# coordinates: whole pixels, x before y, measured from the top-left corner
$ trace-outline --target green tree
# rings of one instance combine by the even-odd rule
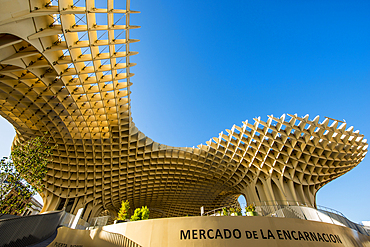
[[[118,213],[118,215],[116,219],[117,220],[126,220],[128,217],[128,212],[130,208],[128,199],[127,201],[126,199],[126,201],[122,201],[121,207]]]
[[[8,214],[12,212],[20,214],[30,205],[27,202],[34,194],[42,192],[44,186],[42,181],[47,172],[47,164],[55,146],[52,147],[48,145],[50,138],[41,137],[37,137],[29,140],[29,141],[13,146],[10,158],[5,157],[0,160],[0,214]]]

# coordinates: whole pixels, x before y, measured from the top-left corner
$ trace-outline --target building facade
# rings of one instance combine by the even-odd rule
[[[1,1],[0,20],[0,114],[14,126],[17,132],[16,141],[21,143],[32,137],[48,134],[58,147],[48,167],[49,171],[44,181],[44,211],[65,209],[74,214],[80,207],[85,208],[83,218],[87,220],[107,210],[113,215],[118,211],[122,200],[129,200],[132,208],[148,205],[153,217],[182,216],[189,214],[198,215],[201,205],[207,210],[235,203],[240,195],[244,195],[249,203],[257,204],[265,201],[282,202],[292,201],[314,206],[316,192],[327,183],[349,171],[362,161],[366,154],[368,145],[361,134],[340,121],[316,117],[310,120],[308,115],[303,117],[297,115],[269,116],[265,122],[258,117],[251,122],[246,121],[240,126],[235,125],[202,145],[193,148],[173,147],[157,143],[138,130],[131,117],[130,98],[131,77],[130,68],[136,64],[130,62],[130,57],[138,53],[130,50],[130,44],[139,40],[130,39],[130,30],[139,26],[130,25],[130,15],[139,13],[130,9],[130,0],[126,1],[126,9],[115,9],[113,0],[107,0],[101,8],[93,0],[79,1],[77,5],[71,0],[48,1],[42,0]],[[103,25],[99,23],[102,14],[104,18]]]
[[[22,216],[36,215],[40,213],[43,207],[43,205],[36,200],[33,196],[29,202],[31,205],[27,208],[25,210],[22,214]]]

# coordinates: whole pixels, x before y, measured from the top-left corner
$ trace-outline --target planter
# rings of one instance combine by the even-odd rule
[[[115,220],[114,223],[115,224],[121,223],[128,222],[128,220]]]

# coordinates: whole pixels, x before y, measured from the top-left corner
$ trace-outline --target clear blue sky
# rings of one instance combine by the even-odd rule
[[[131,9],[141,11],[141,14],[131,15],[131,25],[141,25],[141,29],[131,30],[131,38],[142,41],[131,45],[131,50],[140,52],[130,60],[138,65],[130,70],[136,74],[132,79],[131,96],[132,116],[137,127],[154,141],[173,146],[195,146],[208,140],[234,124],[241,125],[243,120],[250,120],[260,115],[264,121],[271,114],[278,116],[288,113],[301,115],[310,114],[312,120],[317,115],[346,120],[348,126],[353,126],[369,139],[370,135],[369,99],[370,93],[370,1],[311,0],[307,1],[230,1],[160,0],[131,0]],[[362,163],[345,175],[329,183],[318,192],[317,203],[340,211],[353,221],[370,220],[369,206],[370,202],[369,180],[370,176],[370,161],[368,156]],[[120,1],[115,1],[115,7],[122,7]]]

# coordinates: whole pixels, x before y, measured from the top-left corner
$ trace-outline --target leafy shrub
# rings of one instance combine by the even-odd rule
[[[255,212],[255,206],[252,204],[251,204],[245,208],[246,210],[246,212]]]
[[[237,216],[242,216],[241,208],[237,208],[236,211]]]
[[[223,216],[229,216],[230,215],[229,211],[225,206],[223,209],[222,207],[222,212]]]
[[[149,214],[150,212],[146,205],[141,208],[136,208],[134,212],[134,215],[132,215],[131,220],[132,221],[144,220],[149,219]]]
[[[235,212],[236,214],[236,212],[235,208],[231,207],[229,209],[230,215],[233,215]]]

